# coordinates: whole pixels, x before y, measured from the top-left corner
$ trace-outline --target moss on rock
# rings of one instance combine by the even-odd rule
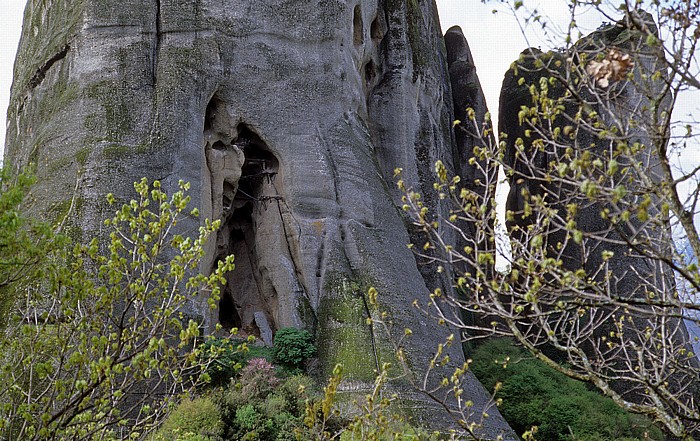
[[[319,357],[321,361],[324,374],[330,373],[336,364],[343,364],[344,379],[351,381],[373,382],[375,375],[376,364],[371,327],[367,323],[368,315],[364,300],[363,288],[365,284],[361,281],[346,274],[336,273],[326,277],[325,291],[329,294],[322,299],[319,309],[320,328],[324,330],[323,334],[318,336]]]

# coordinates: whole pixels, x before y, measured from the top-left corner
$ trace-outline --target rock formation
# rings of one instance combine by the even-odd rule
[[[547,256],[562,261],[561,271],[585,270],[582,286],[598,286],[602,308],[598,309],[599,316],[580,334],[590,333],[585,348],[592,364],[607,362],[612,370],[626,355],[606,348],[606,340],[616,328],[613,321],[623,315],[622,311],[604,303],[604,297],[641,300],[640,305],[630,314],[635,318],[625,322],[625,344],[642,341],[645,328],[666,333],[664,339],[678,350],[690,346],[684,325],[675,317],[681,310],[673,308],[667,316],[643,302],[652,299],[673,304],[677,296],[671,268],[663,262],[673,260],[671,229],[656,187],[662,178],[661,163],[654,149],[668,141],[667,135],[654,132],[660,125],[653,121],[672,109],[662,76],[666,65],[645,34],[639,31],[640,22],[657,32],[652,17],[639,12],[634,21],[628,19],[603,27],[575,44],[569,51],[543,53],[536,49],[525,50],[515,69],[508,70],[501,91],[499,131],[506,133],[505,161],[512,171],[509,179],[511,187],[506,206],[513,213],[508,226],[518,245],[528,250],[536,235],[530,228],[542,233]],[[561,110],[551,121],[543,118],[534,123],[528,109],[545,105],[544,94],[555,99]],[[644,392],[644,385],[619,380],[611,382],[627,399],[637,400]],[[680,355],[673,359],[682,361],[663,372],[669,382],[682,370],[681,364],[690,362]],[[650,347],[644,351],[646,359],[630,361],[631,365],[653,363],[656,348]],[[537,206],[536,197],[545,200],[552,212],[543,217],[544,210],[526,208]],[[608,60],[619,61],[607,75],[596,69]],[[688,382],[684,379],[678,390],[679,395],[688,393]],[[578,295],[560,287],[559,296]],[[575,228],[582,232],[577,240],[572,233]],[[644,214],[637,210],[646,206]]]
[[[108,209],[103,201],[106,191],[128,201],[132,183],[144,176],[172,189],[180,179],[192,183],[193,205],[201,207],[202,217],[222,220],[222,229],[208,245],[204,273],[229,253],[236,256],[236,270],[230,274],[217,315],[210,318],[204,299],[189,311],[211,329],[217,323],[268,339],[272,331],[287,326],[303,327],[316,332],[322,376],[338,362],[345,364],[344,391],[368,388],[381,362],[394,360],[385,335],[365,323],[369,313],[365,295],[369,286],[377,286],[381,308],[389,313],[397,330],[412,328],[413,336],[404,349],[417,374],[447,333],[409,307],[413,299],[423,299],[437,286],[449,293],[450,285],[430,268],[420,266],[406,246],[413,236],[397,205],[400,201],[391,173],[401,167],[405,181],[424,194],[431,209],[441,210],[440,201],[432,195],[433,165],[439,158],[451,169],[469,177],[470,140],[452,134],[453,106],[475,105],[482,120],[485,107],[464,39],[456,29],[449,32],[447,58],[433,1],[418,0],[309,1],[269,0],[192,1],[162,0],[28,0],[9,113],[6,159],[16,168],[34,162],[39,177],[31,210],[67,224],[77,238],[99,236]],[[422,421],[445,427],[447,418],[440,408],[409,388],[404,380],[390,385],[402,395],[402,405]],[[475,379],[468,376],[468,392],[478,415],[489,397]],[[513,436],[495,408],[483,431],[490,438],[501,432]],[[196,230],[202,220],[193,218],[181,225],[183,232]],[[457,348],[452,348],[453,361],[462,359]]]
[[[511,177],[507,208],[515,214],[510,226],[522,231],[533,220],[532,216],[523,216],[524,201],[534,195],[545,196],[562,210],[571,202],[580,205],[575,221],[578,228],[591,237],[599,236],[602,241],[584,241],[583,245],[566,239],[566,228],[552,228],[548,240],[553,252],[559,243],[566,244],[563,250],[557,250],[569,268],[584,268],[592,274],[605,263],[600,251],[604,248],[615,253],[616,258],[609,262],[615,276],[613,291],[631,295],[640,289],[640,280],[656,279],[657,289],[662,290],[669,282],[655,276],[663,273],[656,263],[639,255],[620,239],[632,232],[618,233],[613,223],[600,217],[605,205],[566,184],[564,179],[552,180],[545,177],[560,166],[574,164],[585,155],[591,161],[597,158],[605,165],[611,160],[624,161],[627,157],[640,161],[645,173],[656,183],[661,179],[659,159],[650,153],[656,141],[644,126],[651,123],[652,113],[670,110],[670,97],[662,94],[663,82],[646,78],[663,67],[656,52],[644,44],[644,39],[624,21],[606,26],[579,41],[569,53],[543,53],[533,47],[522,53],[517,72],[511,69],[506,75],[501,93],[499,131],[507,134],[506,162],[515,172]],[[553,127],[569,128],[558,144],[522,153],[518,152],[519,138],[529,149],[540,137],[553,137],[552,130],[542,127],[541,136],[522,118],[521,109],[534,107],[530,86],[540,89],[541,79],[555,76],[557,71],[570,81],[567,87],[576,87],[577,96],[563,100],[564,112],[558,116]],[[631,64],[621,73],[634,75],[635,81],[626,81],[626,76],[604,87],[600,83],[584,82],[589,75],[581,70],[566,75],[566,57],[591,59],[612,50],[632,54]],[[627,145],[638,143],[647,149],[634,154],[611,150],[610,141],[601,131],[603,126],[617,126]],[[634,229],[645,229],[656,244],[672,244],[670,229],[652,229],[652,225],[637,220]],[[618,184],[640,190],[640,174],[631,173],[615,175]],[[550,97],[564,97],[566,90],[562,82],[549,82],[548,93]],[[662,97],[658,107],[652,110],[651,97]],[[660,206],[657,199],[649,208],[657,214]],[[574,119],[578,111],[585,115],[579,120]],[[594,251],[596,242],[605,244]],[[652,18],[648,16],[649,24],[655,28]],[[581,78],[578,86],[573,85],[576,78]],[[593,125],[599,116],[600,127]],[[638,268],[642,273],[636,273],[629,268]],[[596,115],[590,120],[586,115]],[[589,176],[577,177],[581,180]]]
[[[491,122],[486,120],[487,107],[469,46],[460,28],[456,26],[446,31],[445,38],[453,100],[455,120],[461,122],[454,127],[456,148],[459,159],[455,162],[456,174],[461,177],[460,186],[479,197],[478,205],[489,202],[495,195],[498,171],[495,161],[489,161],[475,157],[474,149],[495,145]],[[477,225],[465,221],[458,225],[464,233],[460,238],[463,243],[459,243],[460,250],[466,246],[496,254],[495,243],[484,237],[479,238]],[[456,268],[459,273],[473,273],[473,268]],[[470,120],[467,109],[474,110],[474,121]],[[493,231],[493,224],[488,230]]]

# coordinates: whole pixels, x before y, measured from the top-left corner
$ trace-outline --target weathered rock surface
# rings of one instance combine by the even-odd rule
[[[478,205],[485,203],[495,195],[498,171],[495,161],[488,161],[484,158],[480,159],[474,154],[475,148],[485,148],[495,145],[491,122],[487,117],[488,110],[469,45],[460,28],[456,25],[446,32],[445,39],[455,118],[460,123],[454,127],[456,154],[459,159],[455,161],[456,174],[461,177],[460,183],[463,188],[480,197]],[[478,239],[477,226],[470,222],[464,221],[459,226],[464,233],[460,238],[459,248],[462,249],[467,246],[496,254],[495,243],[484,237]],[[460,273],[473,273],[473,268],[457,268]],[[470,108],[475,113],[472,121],[468,114]]]
[[[625,240],[635,234],[649,238],[658,246],[670,247],[672,241],[668,223],[664,228],[633,218],[633,230],[617,230],[615,225],[601,216],[602,209],[609,208],[604,200],[586,197],[577,186],[568,185],[566,179],[551,179],[548,175],[559,176],[558,167],[589,158],[591,162],[598,158],[604,165],[612,160],[629,162],[633,158],[640,162],[645,174],[655,183],[661,179],[659,158],[651,153],[656,141],[643,124],[651,124],[652,113],[670,110],[669,95],[652,108],[650,97],[661,96],[663,82],[649,79],[662,65],[653,49],[646,46],[644,37],[630,29],[630,25],[623,21],[603,28],[584,38],[574,46],[575,57],[586,55],[592,60],[596,54],[615,48],[633,55],[633,81],[617,81],[607,87],[597,87],[597,92],[582,79],[579,85],[574,85],[575,74],[570,75],[571,87],[576,89],[577,99],[564,100],[564,114],[557,117],[554,125],[563,128],[568,125],[573,136],[561,136],[558,143],[539,148],[533,147],[539,137],[537,129],[522,120],[521,109],[533,107],[531,85],[539,89],[540,79],[553,76],[548,72],[564,72],[566,59],[573,55],[561,52],[543,53],[533,48],[524,51],[517,72],[511,68],[505,76],[500,100],[499,131],[506,133],[506,163],[516,172],[509,178],[511,187],[506,206],[514,215],[510,224],[516,237],[535,221],[534,215],[525,215],[524,207],[528,199],[536,195],[545,196],[566,220],[566,204],[577,204],[576,227],[585,233],[585,239],[580,244],[566,238],[568,231],[555,221],[548,233],[547,241],[551,256],[561,256],[566,268],[574,270],[582,268],[595,277],[603,277],[603,250],[612,251],[615,257],[607,262],[609,271],[613,274],[611,292],[624,297],[642,295],[647,288],[672,294],[673,281],[669,281],[659,263],[633,250]],[[611,141],[601,134],[597,127],[587,126],[585,116],[579,124],[574,118],[578,111],[587,114],[596,113],[605,126],[617,126],[627,145],[640,144],[646,148],[632,155],[624,154],[611,147]],[[633,206],[642,202],[645,184],[634,171],[614,176],[618,183],[630,189],[625,203]],[[563,97],[567,90],[557,81],[549,84],[549,97]],[[650,205],[649,217],[657,216],[661,205],[657,197],[647,192],[655,200]],[[523,142],[524,149],[519,153],[518,142]],[[537,126],[545,133],[549,133],[545,127]],[[649,16],[649,26],[656,26]],[[591,179],[597,178],[591,170]]]
[[[447,59],[433,1],[364,0],[360,2],[267,0],[263,1],[159,0],[28,0],[9,114],[6,159],[16,167],[36,163],[38,179],[32,210],[58,221],[66,219],[77,237],[99,236],[107,209],[102,199],[107,191],[126,201],[132,196],[131,183],[143,177],[161,180],[165,188],[174,188],[179,179],[192,183],[193,202],[205,217],[222,219],[223,227],[209,245],[203,271],[209,271],[219,258],[234,253],[237,269],[230,274],[217,317],[210,317],[205,302],[192,305],[190,313],[212,327],[216,322],[268,339],[270,332],[289,325],[315,330],[323,376],[337,363],[345,364],[345,390],[368,388],[380,363],[394,360],[386,335],[366,324],[369,311],[365,295],[369,285],[379,288],[381,308],[389,313],[398,332],[411,327],[414,336],[404,347],[416,375],[449,331],[424,318],[409,305],[437,286],[449,291],[449,283],[418,263],[406,246],[412,235],[397,206],[399,197],[392,180],[393,169],[401,166],[405,180],[426,195],[428,205],[442,210],[432,193],[433,163],[440,158],[450,168],[469,177],[470,140],[452,135],[453,103],[460,108],[473,102],[482,118],[485,107],[463,37],[448,40],[451,61]],[[390,386],[402,395],[402,402],[420,421],[443,427],[449,422],[443,410],[400,380]],[[494,407],[484,429],[486,436],[515,438]],[[469,396],[479,416],[489,397],[474,377],[467,378]],[[183,231],[195,231],[201,220],[193,218],[182,225]],[[463,359],[456,347],[452,349],[453,361]]]

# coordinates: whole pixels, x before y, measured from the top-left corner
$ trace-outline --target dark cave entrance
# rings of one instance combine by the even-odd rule
[[[222,229],[228,237],[228,252],[220,258],[233,254],[236,258],[236,268],[229,276],[219,306],[219,322],[224,329],[238,328],[243,334],[259,336],[266,331],[260,328],[269,328],[273,333],[275,328],[272,314],[271,296],[267,295],[270,288],[258,267],[259,259],[257,245],[258,219],[267,209],[270,204],[276,204],[277,193],[273,183],[278,170],[278,162],[259,137],[247,128],[239,126],[239,134],[235,142],[243,149],[245,159],[238,184],[238,188],[234,190],[230,184],[225,182],[223,196],[224,215]]]
[[[274,319],[277,306],[273,288],[265,269],[260,267],[261,258],[258,247],[264,246],[265,240],[260,241],[259,230],[262,224],[269,231],[269,226],[278,220],[269,216],[280,216],[276,206],[278,195],[274,180],[279,168],[279,163],[266,144],[251,128],[243,123],[233,125],[222,101],[215,96],[208,106],[205,122],[205,151],[211,180],[212,218],[220,218],[222,223],[217,235],[215,255],[212,261],[212,271],[220,261],[233,254],[235,258],[235,269],[226,275],[227,282],[222,290],[218,313],[218,322],[226,330],[238,328],[241,336],[254,335],[267,343],[271,343],[271,335],[276,328]]]

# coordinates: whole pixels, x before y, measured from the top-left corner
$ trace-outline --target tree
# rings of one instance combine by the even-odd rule
[[[680,0],[667,2],[568,0],[572,19],[562,39],[564,47],[547,53],[528,48],[505,76],[499,119],[500,142],[490,142],[491,123],[468,110],[469,121],[457,122],[459,128],[482,140],[471,163],[481,174],[476,190],[460,182],[439,161],[436,165],[439,197],[453,201],[451,213],[429,213],[418,195],[400,181],[406,210],[426,236],[426,245],[416,252],[454,274],[458,296],[450,297],[436,290],[431,304],[421,306],[437,319],[461,329],[464,341],[500,335],[511,337],[540,360],[568,376],[591,383],[625,409],[652,417],[674,436],[690,440],[700,429],[700,410],[697,406],[700,366],[684,321],[698,321],[700,274],[694,258],[700,254],[700,240],[695,217],[700,196],[700,168],[681,163],[676,158],[697,146],[697,120],[682,120],[673,111],[685,93],[699,90],[696,49],[700,28],[700,3]],[[507,272],[493,272],[497,251],[494,167],[502,168],[511,186],[505,212],[511,247]],[[592,10],[609,20],[621,19],[581,38],[576,19]],[[528,10],[523,1],[505,2],[527,24],[547,22],[536,10]],[[686,252],[674,247],[674,237],[687,242]],[[449,242],[446,230],[457,231],[458,243]],[[456,312],[444,307],[445,300],[456,308]]]
[[[55,235],[49,225],[29,219],[22,215],[20,206],[26,193],[33,182],[31,176],[27,174],[20,174],[14,180],[5,169],[0,169],[0,329],[7,321],[7,315],[13,304],[15,284],[28,279],[46,261],[46,257],[58,248],[65,245],[66,237],[59,235]]]
[[[224,273],[233,269],[231,256],[209,276],[196,275],[204,241],[217,227],[216,223],[206,222],[194,239],[177,234],[177,225],[183,216],[197,216],[197,210],[187,211],[187,184],[180,182],[179,190],[169,197],[156,180],[150,186],[145,179],[134,185],[138,198],[122,206],[105,224],[109,231],[109,243],[101,248],[96,239],[85,245],[76,243],[73,248],[52,245],[69,242],[46,226],[40,227],[41,235],[30,234],[38,224],[16,215],[24,187],[6,189],[0,197],[2,201],[14,194],[0,217],[17,219],[18,229],[13,246],[0,249],[6,273],[27,277],[8,277],[14,287],[9,317],[0,339],[0,439],[42,440],[47,439],[95,440],[141,438],[161,421],[174,397],[187,392],[206,379],[202,363],[213,358],[197,356],[200,339],[200,318],[184,316],[185,304],[197,300],[204,288],[213,292],[209,304],[215,305]],[[17,260],[12,257],[19,250],[30,257]],[[109,195],[108,202],[115,205],[115,198]]]

